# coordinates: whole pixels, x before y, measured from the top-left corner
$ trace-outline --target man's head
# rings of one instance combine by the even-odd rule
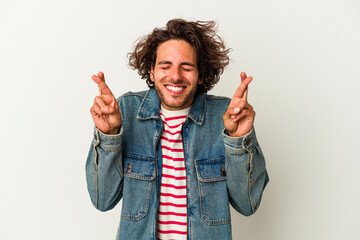
[[[157,58],[157,51],[160,44],[172,39],[183,40],[190,44],[193,47],[196,54],[196,62],[199,74],[199,78],[203,82],[198,86],[198,90],[202,92],[206,92],[212,88],[219,80],[222,73],[225,67],[229,62],[229,56],[228,58],[229,49],[226,49],[223,41],[216,33],[216,23],[213,21],[201,21],[191,22],[180,19],[173,19],[168,22],[165,28],[155,28],[152,33],[141,38],[138,41],[134,48],[133,52],[129,53],[129,64],[132,68],[137,70],[142,79],[145,79],[149,87],[154,87],[154,83],[151,79],[151,69],[155,66]]]

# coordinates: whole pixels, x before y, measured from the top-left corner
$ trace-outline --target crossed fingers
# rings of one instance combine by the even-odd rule
[[[249,112],[253,111],[253,109],[251,105],[247,103],[248,87],[249,83],[254,79],[251,77],[247,77],[245,73],[243,71],[241,74],[241,83],[239,87],[237,89],[229,105],[230,115],[231,113],[231,120],[236,121],[249,114]]]
[[[96,83],[97,83],[99,91],[99,96],[96,96],[94,100],[94,104],[92,108],[93,112],[100,116],[104,114],[109,114],[113,113],[115,109],[117,104],[115,104],[116,102],[115,98],[111,91],[105,82],[105,80],[103,72],[100,72],[96,75],[92,75],[92,80]]]
[[[103,98],[107,96],[111,96],[113,99],[114,97],[111,91],[105,82],[105,80],[103,72],[99,72],[98,75],[92,75],[92,80],[98,84],[99,94],[100,97]]]

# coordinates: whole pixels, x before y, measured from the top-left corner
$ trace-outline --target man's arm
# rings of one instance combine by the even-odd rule
[[[252,77],[247,77],[245,73],[241,73],[241,84],[235,93],[223,117],[225,129],[223,133],[223,138],[226,151],[226,168],[227,184],[230,202],[235,209],[242,214],[247,216],[253,214],[259,206],[264,188],[269,180],[265,165],[265,160],[262,152],[257,140],[253,124],[255,116],[255,112],[252,107],[247,101],[248,84],[252,81]]]
[[[94,103],[90,110],[95,125],[94,136],[89,152],[86,164],[86,176],[88,189],[92,203],[98,210],[105,211],[111,209],[119,202],[122,196],[122,183],[123,179],[122,156],[121,148],[122,140],[121,115],[117,101],[106,84],[103,73],[99,71],[98,75],[93,75],[92,78],[98,85],[99,89],[99,96],[95,97]]]
[[[226,152],[226,166],[227,186],[231,205],[240,213],[246,216],[253,214],[258,208],[260,204],[263,191],[269,179],[266,169],[264,157],[256,138],[255,130],[253,128],[249,133],[242,137],[230,137],[224,129],[223,136]]]

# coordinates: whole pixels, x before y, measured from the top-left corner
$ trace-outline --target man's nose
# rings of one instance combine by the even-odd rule
[[[181,72],[179,68],[175,67],[173,68],[172,69],[170,73],[170,76],[172,80],[176,81],[181,79]]]

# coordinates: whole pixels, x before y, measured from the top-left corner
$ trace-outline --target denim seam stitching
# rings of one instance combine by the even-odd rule
[[[122,144],[116,145],[109,145],[103,144],[100,142],[99,146],[106,151],[113,151],[111,152],[115,151],[119,151],[118,150],[121,145]]]
[[[203,191],[202,184],[207,184],[205,183],[201,183],[201,181],[198,181],[199,190],[200,196],[200,201],[201,217],[206,224],[209,225],[218,225],[227,224],[231,222],[231,220],[230,215],[228,219],[211,220],[205,216],[205,211],[206,205],[204,199],[205,199],[205,195]],[[196,168],[196,172],[198,176],[198,179],[200,179],[199,176],[199,171],[197,167]]]
[[[115,163],[120,174],[121,178],[121,180],[124,176],[123,171],[123,167],[121,161],[117,161],[119,154],[121,154],[120,151],[119,151],[115,159]]]
[[[95,174],[93,178],[94,183],[95,187],[95,196],[93,196],[94,200],[94,203],[93,203],[97,210],[98,208],[98,196],[99,198],[98,193],[98,166],[97,159],[98,161],[97,147],[98,146],[94,145],[94,162]]]
[[[252,213],[254,213],[256,208],[256,205],[254,197],[252,193],[252,189],[253,185],[251,180],[252,180],[251,176],[252,178],[253,164],[252,162],[253,158],[253,153],[251,152],[249,152],[249,158],[250,170],[248,175],[249,193],[250,202],[252,210]]]
[[[124,177],[128,177],[133,179],[144,180],[150,181],[155,179],[155,176],[147,177],[143,176],[139,174],[132,174],[124,173]]]
[[[150,161],[154,162],[155,160],[153,158],[146,156],[143,157],[138,155],[132,154],[127,154],[129,153],[123,155],[125,156],[123,157],[128,158],[137,159],[139,160]]]
[[[197,165],[205,164],[207,163],[216,162],[223,161],[225,160],[225,156],[224,158],[222,157],[220,158],[213,159],[207,160],[196,160],[195,163]]]
[[[195,164],[195,167],[197,172],[198,178],[200,182],[212,182],[223,181],[227,180],[226,176],[210,177],[206,178],[202,177],[201,172],[200,174],[201,170],[198,168],[199,164]],[[222,159],[221,161],[223,161]]]
[[[139,221],[147,215],[149,206],[149,201],[151,196],[151,192],[153,181],[150,181],[148,185],[147,191],[147,195],[145,203],[145,208],[142,212],[141,210],[138,215],[133,217],[131,216],[129,216],[121,215],[121,218],[126,219],[124,220]]]

